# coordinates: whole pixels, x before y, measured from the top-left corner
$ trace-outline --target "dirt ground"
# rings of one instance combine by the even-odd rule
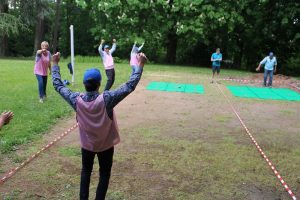
[[[191,74],[188,79],[175,75],[170,77],[147,73],[134,93],[127,98],[116,107],[122,142],[116,146],[111,181],[107,198],[111,200],[126,199],[130,200],[151,199],[184,199],[207,200],[211,199],[282,200],[290,199],[288,195],[253,145],[228,105],[214,84],[210,84],[206,77]],[[258,142],[296,194],[300,196],[300,144],[299,102],[271,101],[233,98],[224,86],[231,82],[222,81],[221,87],[231,99],[248,127]],[[77,129],[18,172],[0,187],[1,198],[6,200],[13,199],[78,199],[81,162]],[[47,134],[40,140],[22,147],[10,156],[0,156],[1,162],[5,164],[0,167],[1,174],[17,165],[28,156],[35,152],[74,124],[76,119],[72,118],[61,121]],[[149,81],[167,81],[203,84],[206,92],[202,95],[196,94],[174,93],[151,91],[145,89]],[[97,184],[98,166],[96,161],[90,189],[90,194],[93,199]]]

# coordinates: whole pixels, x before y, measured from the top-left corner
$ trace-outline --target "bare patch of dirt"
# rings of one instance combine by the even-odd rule
[[[287,195],[284,191],[268,188],[264,185],[277,181],[270,172],[262,159],[260,168],[256,169],[266,181],[257,185],[247,185],[240,188],[230,188],[226,190],[227,184],[223,174],[231,170],[223,166],[215,166],[214,160],[208,156],[203,160],[188,160],[189,156],[193,158],[199,154],[201,149],[195,146],[191,155],[185,155],[188,147],[198,140],[207,145],[207,150],[212,157],[230,150],[225,148],[220,153],[215,150],[220,145],[228,145],[228,148],[237,149],[241,146],[252,146],[251,141],[245,133],[239,122],[233,114],[230,108],[213,84],[204,83],[206,91],[204,95],[150,91],[144,90],[150,80],[142,80],[135,92],[128,97],[116,107],[118,122],[120,128],[121,142],[116,148],[110,190],[115,192],[124,199],[187,199],[199,199],[204,196],[208,199],[235,199],[232,190],[245,194],[244,199],[252,200],[257,199],[286,199]],[[81,158],[76,153],[72,154],[73,149],[80,148],[79,144],[78,129],[70,134],[17,173],[0,188],[1,194],[11,197],[11,191],[19,191],[16,198],[29,199],[77,199],[78,195],[81,164]],[[293,103],[287,108],[283,103],[269,104],[258,102],[242,101],[234,101],[250,129],[259,136],[259,142],[273,151],[278,138],[280,144],[296,146],[292,141],[285,140],[278,134],[274,133],[276,139],[272,139],[272,134],[268,131],[271,123],[280,133],[287,129],[280,126],[279,121],[294,130],[283,132],[298,141],[293,135],[298,128],[294,119],[294,109],[299,110],[299,104]],[[36,148],[31,149],[27,146],[23,146],[15,154],[21,156],[24,151],[28,155],[51,141],[75,123],[75,117],[59,122],[41,141],[35,142],[29,145]],[[91,195],[93,195],[98,179],[98,164],[95,162],[91,186]],[[17,165],[9,158],[4,161],[6,166],[1,169],[8,169]],[[235,173],[246,171],[252,179],[256,178],[255,174],[244,169],[240,169],[236,166]],[[244,173],[233,176],[235,181],[239,182]],[[169,144],[168,140],[182,142],[183,145]],[[215,168],[214,174],[206,174],[210,168]],[[188,162],[183,164],[179,162],[183,157]],[[157,142],[166,142],[167,148]],[[233,144],[226,141],[233,138]],[[218,191],[210,191],[210,186]],[[109,194],[108,198],[114,199],[113,195]],[[259,157],[254,148],[254,155]],[[173,149],[171,155],[168,148]],[[291,118],[292,122],[284,121]],[[278,112],[283,109],[288,112]],[[220,188],[215,189],[214,184]],[[229,158],[223,157],[222,161]],[[219,170],[225,170],[221,174]],[[70,150],[72,156],[68,155]],[[257,79],[262,77],[253,77]]]
[[[252,200],[282,200],[280,192],[276,191],[276,188],[270,188],[258,187],[254,185],[250,185],[246,184],[242,186],[242,188],[245,192],[245,199]]]

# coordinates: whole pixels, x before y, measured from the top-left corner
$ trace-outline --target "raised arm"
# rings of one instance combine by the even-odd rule
[[[131,51],[131,54],[135,52],[136,44],[138,42],[135,41]]]
[[[49,64],[48,69],[49,67],[49,73],[51,76],[52,71],[51,73],[51,64],[52,56],[50,52],[51,51],[48,51],[49,57],[49,62],[50,60]]]
[[[52,69],[52,77],[53,85],[56,91],[70,104],[72,108],[76,111],[76,100],[80,93],[76,92],[72,92],[69,88],[65,87],[62,81],[61,82],[60,67],[58,66],[59,58],[59,53],[57,53],[53,55],[52,60],[53,64]]]
[[[113,54],[116,49],[116,39],[113,39],[113,41],[112,48],[109,50],[110,54]]]
[[[139,65],[134,68],[134,70],[131,75],[129,80],[118,88],[114,90],[108,91],[104,91],[103,96],[104,94],[104,99],[107,111],[107,112],[111,112],[114,107],[127,96],[132,92],[134,91],[142,75],[144,65],[147,60],[146,56],[142,53],[141,52],[138,56]]]
[[[138,51],[141,51],[142,47],[143,49],[144,43],[144,41],[140,47],[138,47]]]
[[[101,49],[103,49],[103,45],[105,41],[105,40],[102,39],[100,44],[98,48],[98,51],[101,57],[103,57],[104,53],[105,52]]]

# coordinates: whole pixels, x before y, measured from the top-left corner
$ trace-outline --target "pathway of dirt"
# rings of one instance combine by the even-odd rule
[[[288,199],[287,195],[280,185],[274,185],[277,181],[251,144],[239,123],[222,97],[212,85],[205,82],[205,95],[187,95],[180,93],[154,92],[145,90],[145,86],[149,83],[149,79],[143,79],[135,91],[116,107],[116,111],[121,132],[121,143],[116,146],[115,157],[109,194],[107,198],[112,200],[123,199],[215,199],[265,199],[269,200],[280,199]],[[11,199],[77,199],[80,175],[80,148],[78,138],[78,130],[75,130],[61,141],[21,170],[0,188],[1,198],[6,200]],[[226,191],[226,184],[219,188],[224,182],[217,183],[223,175],[214,175],[204,174],[209,172],[210,168],[214,168],[214,161],[207,157],[208,163],[204,160],[200,161],[195,158],[193,163],[179,164],[175,166],[171,164],[185,157],[185,153],[189,152],[188,157],[198,156],[190,152],[202,153],[201,148],[213,157],[216,153],[221,155],[226,149],[222,152],[216,149],[224,147],[229,148],[245,148],[245,152],[250,151],[248,155],[241,155],[241,159],[253,156],[260,165],[252,166],[253,170],[262,170],[264,181],[257,184],[261,179],[256,177],[255,173],[248,172],[253,179],[245,178],[244,182],[238,183],[230,183],[236,191]],[[278,102],[273,106],[267,106],[263,116],[254,117],[254,111],[259,112],[257,105],[265,106],[260,100],[258,103],[248,102],[237,104],[243,110],[242,114],[251,120],[249,124],[254,126],[253,130],[267,130],[270,125],[262,123],[257,125],[257,121],[267,118],[273,119],[271,114],[268,114],[268,109],[278,113],[280,109],[288,110],[281,115],[286,115],[286,123],[283,118],[282,124],[290,124],[295,128],[288,132],[293,141],[279,141],[286,145],[297,145],[300,141],[296,138],[295,133],[300,130],[294,111],[300,111],[299,104],[289,103],[290,108],[286,108],[284,104]],[[75,123],[74,116],[70,119],[61,121],[47,134],[40,141],[31,143],[32,147],[21,147],[16,154],[23,157],[22,153],[25,149],[28,155],[52,140]],[[5,167],[1,167],[2,172],[16,165],[12,158],[4,158]],[[91,193],[95,191],[98,165],[95,165],[91,187]],[[257,140],[263,142],[263,146],[267,149],[276,142],[267,138]],[[151,81],[159,81],[162,77],[151,77]],[[189,144],[199,143],[199,146],[189,147]],[[237,147],[231,145],[232,137]],[[300,187],[298,183],[297,193],[300,194]],[[202,192],[210,188],[215,188],[211,191]],[[203,184],[199,177],[206,179]],[[195,171],[203,171],[199,176]],[[180,168],[190,167],[189,171]],[[237,172],[246,170],[237,168]],[[274,135],[281,140],[281,135]],[[242,177],[234,177],[235,181]],[[285,168],[280,164],[281,169]],[[279,113],[277,117],[282,117]]]

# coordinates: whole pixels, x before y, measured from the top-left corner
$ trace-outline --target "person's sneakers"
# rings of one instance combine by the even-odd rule
[[[210,83],[214,83],[214,81],[212,79]]]
[[[40,103],[44,103],[44,101],[42,97],[39,101]]]

